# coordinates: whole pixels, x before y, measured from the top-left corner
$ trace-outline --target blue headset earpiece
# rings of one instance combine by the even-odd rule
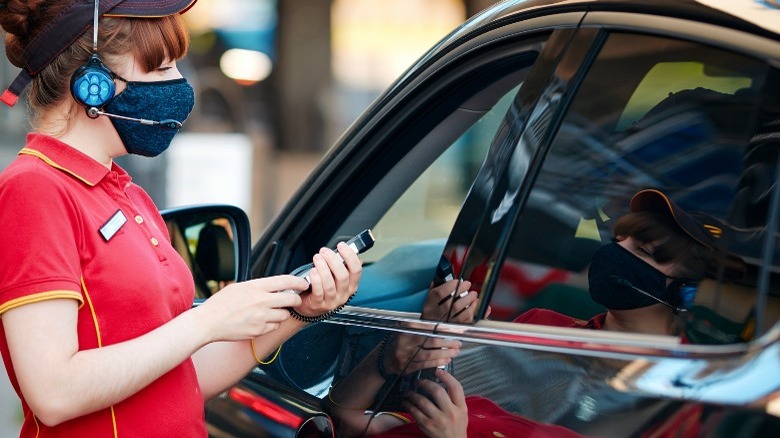
[[[680,279],[674,279],[667,288],[667,292],[673,298],[669,300],[676,305],[678,311],[683,310],[689,311],[692,307],[698,290],[698,283],[696,280]]]
[[[88,108],[94,107],[101,108],[113,98],[115,93],[115,85],[111,71],[103,64],[100,58],[97,54],[93,54],[87,63],[76,70],[72,76],[70,85],[72,94],[75,100],[82,105]]]
[[[97,53],[98,38],[99,0],[95,0],[94,4],[93,25],[93,53],[87,63],[76,70],[71,77],[70,86],[72,95],[77,102],[85,107],[90,118],[96,118],[99,114],[95,109],[102,109],[115,95],[114,75],[103,63]]]

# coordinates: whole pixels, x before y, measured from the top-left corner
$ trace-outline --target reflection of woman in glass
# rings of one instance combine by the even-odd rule
[[[459,354],[461,345],[460,341],[406,334],[398,334],[387,338],[363,359],[350,374],[332,388],[326,400],[326,408],[333,416],[339,436],[355,436],[372,435],[386,437],[400,437],[417,436],[451,438],[474,436],[528,436],[557,438],[578,437],[576,433],[562,427],[537,422],[522,416],[511,414],[487,398],[476,396],[466,396],[460,383],[443,368]],[[424,319],[463,323],[472,322],[476,292],[470,290],[471,282],[453,279],[431,288],[423,308]],[[416,374],[419,370],[433,370],[434,375],[414,381],[416,387],[405,392],[400,403],[403,412],[382,412],[375,414],[366,410],[375,400],[382,390],[388,390],[387,384]]]
[[[642,190],[631,199],[631,212],[618,220],[615,226],[615,241],[603,247],[594,255],[589,271],[589,285],[592,298],[610,310],[585,322],[547,309],[533,309],[516,318],[518,322],[678,336],[680,332],[677,315],[690,304],[681,293],[688,284],[703,277],[712,264],[715,242],[710,231],[716,229],[705,217],[686,213],[658,190]],[[408,374],[420,369],[438,367],[449,363],[460,351],[460,341],[397,334],[367,356],[347,378],[333,388],[327,404],[347,435],[367,433],[387,436],[470,436],[495,432],[509,436],[577,436],[574,432],[559,426],[537,422],[508,412],[486,397],[466,396],[460,383],[443,370],[436,370],[437,384],[429,380],[420,380],[420,387],[428,396],[413,392],[408,393],[402,406],[406,412],[371,417],[355,407],[370,405],[387,380],[402,372]],[[437,298],[454,287],[455,281],[431,290],[430,296]],[[471,322],[471,313],[463,312],[449,322]],[[447,312],[440,310],[426,319],[441,319]],[[463,282],[457,292],[469,290],[470,282]],[[428,300],[424,309],[429,309],[431,303],[439,300]],[[342,405],[339,400],[349,400],[350,406]],[[612,372],[611,366],[601,372]],[[630,403],[625,398],[617,403]],[[562,395],[561,404],[568,404]]]
[[[713,236],[719,229],[710,218],[702,214],[691,214],[684,211],[660,191],[649,189],[636,193],[630,202],[631,212],[618,219],[614,228],[615,241],[600,248],[592,258],[588,274],[590,296],[609,311],[585,321],[545,309],[532,309],[515,318],[515,322],[677,336],[681,334],[678,313],[687,311],[693,298],[694,286],[713,265],[716,244]]]

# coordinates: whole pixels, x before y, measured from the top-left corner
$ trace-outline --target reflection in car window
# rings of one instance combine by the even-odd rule
[[[693,43],[656,37],[614,33],[608,37],[570,107],[510,237],[508,253],[491,300],[492,319],[510,321],[526,311],[543,312],[548,318],[521,317],[521,321],[571,326],[601,327],[607,309],[589,294],[588,272],[594,255],[616,238],[615,224],[629,212],[631,196],[645,188],[658,189],[674,205],[703,219],[699,223],[717,243],[717,251],[705,277],[683,292],[678,289],[673,298],[682,342],[710,344],[737,343],[755,339],[756,315],[767,315],[759,324],[773,323],[780,312],[780,290],[770,290],[765,306],[758,308],[762,245],[766,238],[767,212],[777,158],[766,153],[771,142],[761,132],[776,122],[778,72],[759,60]]]
[[[469,87],[480,86],[470,97],[464,94],[463,102],[433,128],[428,128],[408,154],[375,186],[367,200],[394,198],[372,228],[376,241],[374,247],[361,257],[365,265],[361,281],[361,294],[357,294],[351,304],[358,306],[414,312],[421,312],[433,274],[457,217],[495,136],[506,124],[506,116],[516,96],[545,42],[543,38],[533,39],[501,64],[501,68],[479,76],[483,82],[469,82]],[[378,201],[364,202],[352,214],[356,217],[366,217],[363,207],[377,209]]]
[[[430,98],[434,103],[415,100],[408,105],[423,106],[423,114],[399,110],[404,119],[399,132],[388,136],[398,143],[384,150],[403,148],[404,152],[381,164],[372,176],[377,178],[368,195],[353,209],[333,238],[357,224],[361,227],[370,226],[376,239],[375,247],[361,256],[364,264],[359,291],[350,302],[351,306],[411,312],[420,312],[436,266],[461,205],[482,163],[493,138],[505,123],[505,116],[547,38],[545,34],[530,36],[523,45],[515,45],[497,61],[495,57],[487,59],[486,64],[465,77],[456,74],[450,79],[458,93],[447,93],[447,103],[442,103],[440,89]],[[375,349],[385,333],[367,328],[325,323],[311,324],[286,342],[277,357],[269,365],[256,368],[256,375],[296,388],[321,399],[326,397],[332,382],[341,380]]]
[[[469,129],[454,142],[425,170],[384,215],[373,229],[375,235],[380,237],[371,251],[362,256],[364,262],[369,263],[380,259],[398,247],[421,241],[435,239],[444,239],[448,236],[463,201],[482,161],[494,134],[516,91],[515,89],[506,95]]]

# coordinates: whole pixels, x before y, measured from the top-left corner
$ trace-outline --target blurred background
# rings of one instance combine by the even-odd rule
[[[184,15],[190,27],[192,42],[189,55],[178,66],[196,90],[196,108],[168,151],[155,159],[127,156],[117,160],[153,198],[160,209],[199,203],[229,203],[243,208],[250,217],[254,241],[340,135],[368,105],[428,49],[466,19],[495,2],[488,0],[201,0]],[[15,108],[0,108],[0,169],[7,167],[22,147],[27,130],[27,110],[21,100]],[[20,407],[4,372],[0,374],[0,437],[18,436]],[[0,62],[0,87],[5,88],[19,71],[2,58]]]

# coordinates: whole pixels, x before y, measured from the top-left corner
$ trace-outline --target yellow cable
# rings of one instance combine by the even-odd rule
[[[250,340],[250,345],[252,352],[253,355],[257,362],[262,365],[268,365],[272,363],[278,356],[280,351],[281,351],[282,345],[279,346],[272,358],[268,361],[264,361],[259,358],[257,356],[254,344],[254,338],[253,338],[251,339]]]
[[[333,385],[329,388],[327,396],[329,401],[334,405],[340,408],[350,410],[360,411],[364,411],[368,408],[352,408],[344,406],[334,401],[331,394],[332,390],[333,389],[335,385]]]

